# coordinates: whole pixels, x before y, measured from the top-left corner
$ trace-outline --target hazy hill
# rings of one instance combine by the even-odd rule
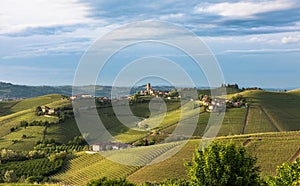
[[[19,85],[15,85],[10,83],[0,82],[0,98],[29,98],[41,96],[51,94],[59,94],[69,96],[72,94],[72,87],[71,85],[61,86],[35,86]],[[101,96],[110,97],[112,88],[111,86],[106,86],[96,85],[96,87],[91,85],[89,86],[84,86],[76,87],[76,91],[78,94],[81,93],[90,93],[95,88],[95,95],[99,97]],[[130,89],[126,87],[118,87],[114,88],[114,92],[118,92],[118,95],[122,96],[135,93],[136,91],[140,91],[145,89],[146,85],[144,85],[140,86],[134,87]],[[151,88],[164,91],[168,91],[174,88],[170,86],[154,86]]]

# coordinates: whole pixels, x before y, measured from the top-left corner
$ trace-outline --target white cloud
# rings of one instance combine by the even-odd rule
[[[222,53],[238,53],[253,54],[270,53],[292,53],[296,52],[296,53],[300,52],[300,49],[298,48],[294,48],[290,49],[248,49],[238,50],[240,49],[234,50],[236,49],[230,50],[226,50]]]
[[[293,36],[283,37],[281,40],[282,43],[285,44],[296,43],[300,42],[300,35],[296,36]]]
[[[180,19],[184,17],[184,14],[180,13],[176,13],[178,14],[169,14],[160,16],[160,20],[169,20],[176,19]]]
[[[14,33],[19,32],[27,28],[47,27],[80,24],[84,24],[95,21],[88,17],[90,8],[87,4],[81,3],[76,0],[50,0],[32,0],[28,1],[12,0],[1,0],[0,5],[0,34]]]
[[[222,3],[212,4],[201,4],[196,6],[194,12],[197,13],[205,13],[216,14],[225,17],[247,17],[245,18],[253,17],[255,14],[267,12],[279,10],[286,9],[293,7],[294,5],[293,1],[289,0],[269,0],[265,1],[243,1],[231,3],[226,2]]]

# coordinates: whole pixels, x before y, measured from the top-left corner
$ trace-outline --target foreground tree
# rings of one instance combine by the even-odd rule
[[[260,185],[259,167],[255,166],[256,159],[251,157],[246,151],[244,147],[234,145],[232,142],[225,145],[215,142],[202,151],[197,150],[192,162],[186,164],[188,171],[188,175],[190,178],[190,185],[205,186],[239,186],[241,185],[246,186],[250,186]]]
[[[267,181],[267,183],[271,186],[299,186],[300,184],[300,158],[299,158],[294,162],[293,163],[287,162],[289,163],[284,163],[280,166],[278,166],[277,171],[277,176],[273,177],[270,177]]]
[[[87,185],[88,186],[135,186],[135,184],[129,182],[125,179],[121,178],[117,179],[109,179],[105,177],[103,177],[103,178],[95,180],[90,181]]]

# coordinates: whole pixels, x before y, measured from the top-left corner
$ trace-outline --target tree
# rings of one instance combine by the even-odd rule
[[[90,186],[135,186],[135,184],[129,182],[125,179],[121,178],[117,179],[109,179],[105,177],[103,177],[103,178],[95,180],[90,181],[87,185]]]
[[[292,162],[284,163],[282,165],[277,167],[277,176],[273,177],[269,177],[267,180],[267,183],[271,186],[299,186],[300,184],[300,158],[297,158],[295,162],[291,163]]]
[[[18,181],[17,180],[17,178],[13,170],[7,170],[4,175],[4,180],[6,183],[10,183]]]
[[[35,111],[35,114],[38,116],[40,116],[44,114],[42,110],[41,106],[38,106]]]
[[[20,126],[26,128],[28,126],[28,122],[26,121],[21,121],[20,124]]]
[[[178,89],[172,89],[169,93],[170,98],[171,97],[175,97],[179,96],[179,94],[177,90]]]
[[[255,167],[256,159],[251,157],[246,151],[244,147],[234,145],[232,142],[225,145],[215,142],[202,151],[201,150],[197,150],[192,162],[186,164],[188,171],[188,175],[190,179],[190,185],[209,186],[218,186],[216,185],[225,186],[230,185],[232,186],[249,185],[253,186],[260,185],[259,171],[259,167]]]

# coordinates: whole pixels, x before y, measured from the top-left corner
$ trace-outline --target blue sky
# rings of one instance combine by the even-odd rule
[[[237,83],[245,87],[249,86],[270,87],[300,87],[300,5],[298,0],[243,0],[223,1],[217,0],[209,1],[191,0],[187,1],[171,0],[160,1],[156,0],[143,0],[139,1],[133,0],[88,0],[84,1],[72,0],[30,0],[26,1],[18,0],[0,0],[0,81],[31,85],[64,85],[73,83],[74,74],[81,57],[89,46],[98,38],[121,26],[132,22],[152,20],[164,21],[176,24],[192,31],[207,44],[214,54],[222,70],[226,83]],[[104,80],[100,83],[109,84],[109,80]],[[178,61],[183,59],[179,57],[172,60]],[[107,69],[108,77],[110,69]]]

